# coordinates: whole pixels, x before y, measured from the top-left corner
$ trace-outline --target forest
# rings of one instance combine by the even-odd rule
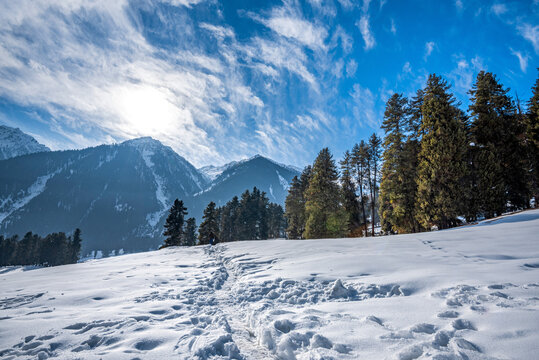
[[[535,206],[538,195],[539,123],[539,78],[532,88],[532,96],[527,103],[527,110],[523,111],[519,98],[513,99],[494,74],[481,70],[469,92],[470,104],[467,112],[462,110],[445,78],[434,74],[429,75],[425,88],[418,90],[411,99],[397,93],[388,98],[381,127],[384,133],[383,139],[374,134],[366,141],[362,140],[346,153],[338,165],[327,147],[321,150],[312,166],[307,166],[299,177],[293,179],[286,202],[287,237],[293,239],[355,237],[379,234],[399,234],[444,229]],[[374,230],[376,223],[380,224],[379,231]]]

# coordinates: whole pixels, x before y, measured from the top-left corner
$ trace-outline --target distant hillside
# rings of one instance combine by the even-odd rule
[[[23,132],[19,129],[6,126],[0,124],[0,160],[12,158],[18,156],[34,153],[51,151],[48,147],[39,143],[31,136]]]
[[[247,189],[251,190],[255,186],[266,193],[270,201],[283,205],[287,195],[289,185],[295,175],[299,175],[299,171],[292,167],[280,164],[259,155],[252,158],[224,166],[224,171],[216,176],[209,187],[203,191],[196,194],[187,202],[194,214],[198,216],[202,213],[203,208],[211,201],[214,201],[218,206],[222,206],[234,196],[238,196]]]
[[[270,201],[284,205],[289,182],[299,171],[260,156],[222,166],[222,172],[213,167],[215,175],[213,181],[170,148],[151,138],[139,138],[115,145],[104,145],[88,149],[34,153],[0,161],[0,234],[9,235],[18,234],[22,236],[29,231],[45,234],[58,231],[71,232],[77,227],[81,228],[83,236],[83,256],[94,250],[100,250],[107,254],[112,251],[122,249],[129,252],[140,251],[158,247],[161,243],[164,220],[174,199],[184,199],[190,215],[196,217],[199,225],[205,207],[211,200],[222,206],[234,196],[256,186],[266,193]]]
[[[38,153],[0,161],[0,232],[6,234],[23,234],[29,230],[43,234],[58,231],[71,232],[78,226],[84,234],[83,252],[100,249],[106,252],[122,248],[127,251],[146,250],[157,247],[160,242],[164,217],[175,197],[184,198],[205,188],[207,183],[194,167],[170,148],[151,138],[142,138],[115,145],[107,145],[81,150]]]

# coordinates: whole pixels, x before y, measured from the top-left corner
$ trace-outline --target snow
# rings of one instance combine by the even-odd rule
[[[0,210],[3,212],[0,212],[0,223],[2,223],[6,218],[19,209],[23,207],[27,204],[34,198],[42,193],[45,189],[47,182],[51,178],[59,172],[59,169],[53,173],[38,177],[36,180],[27,190],[19,192],[20,197],[16,199],[12,199],[10,194],[6,199],[0,199]]]
[[[6,126],[0,124],[0,160],[33,153],[51,151],[48,147],[39,143],[31,136],[24,133],[19,129]]]
[[[284,191],[287,192],[290,186],[288,182],[285,178],[281,176],[279,172],[276,170],[277,175],[279,179],[279,181],[281,185],[282,186]]]
[[[38,269],[16,267],[0,269],[0,323],[0,357],[7,359],[81,358],[90,359],[337,359],[536,359],[539,334],[539,210],[532,210],[475,225],[429,233],[354,239],[250,241],[189,248],[178,248],[92,260],[77,264]]]

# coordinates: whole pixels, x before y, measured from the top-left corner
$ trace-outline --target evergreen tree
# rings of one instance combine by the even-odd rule
[[[274,238],[272,239],[283,237],[286,226],[286,221],[285,221],[283,208],[279,205],[271,202],[268,206],[268,238]]]
[[[520,138],[524,131],[524,124],[520,121],[513,102],[507,94],[509,89],[504,89],[492,73],[481,71],[478,75],[471,91],[471,104],[469,108],[473,119],[471,126],[471,137],[474,144],[473,165],[472,171],[477,182],[477,203],[480,212],[487,218],[499,215],[507,210],[508,201],[514,209],[525,207],[527,196],[527,189],[525,167],[525,149]]]
[[[196,233],[197,230],[196,219],[192,217],[186,220],[183,233],[183,237],[181,243],[182,246],[192,246],[196,245],[197,236]]]
[[[216,208],[216,204],[214,202],[210,202],[205,209],[203,215],[203,220],[199,227],[199,234],[198,238],[201,245],[209,244],[212,236],[215,237],[219,234],[218,212]]]
[[[219,237],[221,242],[228,242],[237,240],[237,221],[239,205],[239,200],[237,196],[234,196],[232,200],[228,202],[221,210],[220,223],[220,233]]]
[[[352,152],[352,165],[354,166],[357,186],[359,187],[359,192],[361,213],[364,227],[364,232],[365,236],[368,236],[366,213],[366,198],[365,191],[368,186],[369,180],[369,154],[368,147],[363,140],[358,144],[354,145]]]
[[[352,157],[347,150],[344,155],[344,159],[340,162],[341,168],[341,186],[344,210],[347,216],[347,235],[353,237],[359,235],[360,227],[360,217],[359,204],[357,199],[356,188],[352,176],[353,166],[352,161]]]
[[[383,159],[383,164],[381,172],[380,197],[380,217],[382,229],[385,233],[405,233],[414,231],[413,207],[415,198],[415,190],[408,187],[410,183],[415,183],[415,175],[408,170],[415,167],[413,163],[415,155],[410,148],[412,143],[407,141],[405,133],[408,120],[408,100],[400,94],[395,94],[387,101],[382,128],[385,132]]]
[[[532,88],[532,96],[528,102],[528,110],[526,116],[526,139],[529,159],[528,166],[531,176],[530,180],[531,184],[530,183],[531,192],[535,199],[536,205],[539,200],[539,76]]]
[[[381,154],[381,140],[374,132],[369,139],[369,159],[370,167],[369,171],[370,177],[369,181],[370,185],[371,201],[371,217],[372,237],[375,233],[376,211],[376,195],[378,188],[378,177],[379,165]]]
[[[176,199],[173,204],[169,211],[169,214],[164,225],[165,229],[163,235],[166,236],[165,242],[162,247],[175,246],[180,246],[182,241],[183,234],[184,218],[187,213],[187,209],[184,205],[183,201]]]
[[[422,122],[420,130],[422,137],[418,163],[418,193],[416,203],[417,210],[416,217],[422,226],[428,229],[434,226],[443,229],[456,225],[458,221],[457,217],[462,206],[462,181],[466,171],[466,153],[467,149],[465,128],[455,104],[455,99],[449,91],[451,87],[439,76],[430,74],[424,93],[422,109]]]
[[[82,239],[81,236],[81,230],[77,227],[73,235],[73,238],[70,245],[70,263],[75,263],[79,260],[81,248]]]
[[[306,193],[306,220],[305,238],[326,238],[339,237],[343,236],[346,230],[346,215],[341,206],[340,191],[338,183],[338,175],[336,165],[328,148],[324,148],[319,152],[312,169],[312,175]]]

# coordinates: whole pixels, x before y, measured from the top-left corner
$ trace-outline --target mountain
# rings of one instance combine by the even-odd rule
[[[0,234],[9,235],[18,234],[22,237],[28,230],[42,235],[60,231],[69,233],[78,227],[83,231],[83,255],[99,250],[105,254],[122,249],[127,252],[143,251],[158,247],[163,241],[162,234],[164,221],[175,198],[183,199],[191,216],[196,217],[199,225],[205,207],[211,200],[222,206],[233,197],[255,186],[266,192],[270,200],[283,205],[289,184],[294,176],[300,174],[297,170],[260,156],[219,167],[212,167],[215,176],[212,182],[210,175],[201,172],[170,148],[151,138],[140,138],[113,145],[106,145],[78,150],[33,153],[0,161]]]
[[[70,232],[79,226],[83,234],[83,254],[98,249],[107,253],[112,250],[139,251],[157,247],[162,241],[161,235],[165,216],[174,198],[186,198],[208,186],[207,182],[191,164],[168,147],[150,138],[141,138],[114,145],[106,145],[80,150],[38,153],[0,161],[0,233],[23,235],[27,230],[43,234],[60,231]]]
[[[284,202],[288,192],[288,187],[294,176],[299,175],[299,171],[295,168],[278,163],[259,155],[257,155],[249,159],[228,164],[222,167],[223,171],[216,176],[209,187],[203,191],[195,194],[187,203],[190,210],[195,214],[201,214],[204,208],[210,201],[214,201],[218,206],[222,206],[234,196],[239,196],[247,189],[251,190],[255,186],[266,193],[270,201],[284,206]]]
[[[31,136],[26,134],[19,129],[6,126],[0,124],[0,160],[2,160],[18,156],[34,153],[51,151],[48,147],[39,143]]]

